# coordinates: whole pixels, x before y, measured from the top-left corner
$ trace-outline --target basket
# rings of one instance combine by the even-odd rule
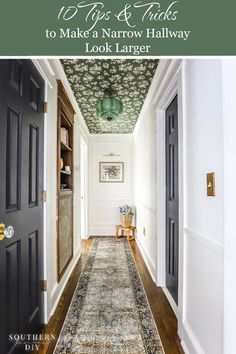
[[[124,227],[128,227],[131,226],[132,222],[132,216],[131,214],[127,215],[125,215],[121,214],[120,217],[122,226]]]

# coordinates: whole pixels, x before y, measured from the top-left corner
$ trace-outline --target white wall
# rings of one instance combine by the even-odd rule
[[[134,182],[133,165],[134,161],[133,156],[133,139],[132,135],[120,135],[116,134],[110,135],[105,134],[101,135],[90,135],[89,162],[89,236],[102,235],[115,235],[115,225],[120,223],[119,214],[119,206],[123,204],[133,204],[134,186]],[[124,183],[99,183],[99,162],[103,161],[124,162]],[[104,156],[111,153],[117,154],[121,156],[110,157]]]
[[[223,144],[222,96],[221,60],[186,60],[186,96],[187,152],[188,190],[188,226],[199,233],[205,235],[213,241],[223,245]],[[210,198],[206,196],[206,173],[211,171],[216,173],[216,198]]]
[[[135,129],[134,136],[135,166],[135,202],[137,210],[137,242],[151,274],[152,277],[155,281],[156,259],[156,241],[157,237],[156,230],[156,175],[155,171],[156,167],[155,160],[156,153],[155,134],[155,114],[150,97],[149,95],[144,105],[137,125]],[[145,227],[145,236],[143,230]]]
[[[220,60],[197,60],[186,60],[185,69],[185,109],[186,115],[185,119],[186,127],[186,191],[185,250],[184,261],[185,267],[184,290],[184,324],[185,330],[183,339],[191,354],[200,351],[207,354],[223,354],[223,237],[224,233],[223,226],[224,199],[223,188],[223,131],[222,108],[222,73]],[[216,197],[206,197],[206,176],[207,172],[216,172]]]
[[[34,62],[47,82],[47,90],[48,112],[45,118],[45,155],[44,188],[47,192],[47,201],[44,207],[44,251],[45,255],[44,270],[44,277],[48,282],[48,288],[45,294],[45,324],[54,312],[69,277],[80,255],[80,216],[79,218],[81,200],[80,195],[80,136],[82,135],[85,141],[88,142],[88,132],[83,120],[82,116],[61,66],[59,60],[45,60],[41,59]],[[73,105],[76,112],[74,126],[74,180],[75,178],[74,191],[74,257],[58,285],[57,280],[57,237],[56,233],[57,215],[56,199],[57,177],[57,161],[56,163],[57,138],[57,79],[61,80]]]
[[[181,249],[180,269],[183,273],[180,277],[180,295],[183,299],[179,306],[179,331],[186,354],[223,354],[223,290],[224,232],[223,153],[222,85],[222,60],[186,60],[183,66],[179,65],[178,61],[162,60],[157,71],[139,119],[134,136],[135,166],[135,197],[137,208],[137,222],[138,232],[137,241],[154,280],[157,269],[157,256],[156,251],[160,244],[160,234],[156,235],[156,221],[157,213],[155,201],[156,190],[155,165],[163,167],[162,161],[155,161],[156,152],[155,135],[155,113],[152,102],[155,108],[161,106],[172,90],[179,89],[179,106],[182,115],[179,119],[181,123],[180,127],[181,145],[180,149],[181,157],[180,176],[186,182],[181,188],[181,205],[183,205],[180,235]],[[216,172],[216,197],[212,198],[206,196],[206,176],[207,172]],[[176,70],[177,86],[174,88],[175,66]],[[143,236],[142,231],[145,226],[147,231],[147,236]],[[165,187],[162,183],[162,190],[156,189],[162,194]],[[164,154],[164,147],[158,152]]]

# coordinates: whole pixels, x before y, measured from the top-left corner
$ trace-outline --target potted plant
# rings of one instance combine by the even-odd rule
[[[127,227],[131,226],[132,222],[132,217],[134,214],[133,208],[128,205],[124,205],[119,207],[120,211],[120,215],[121,223],[123,227]]]

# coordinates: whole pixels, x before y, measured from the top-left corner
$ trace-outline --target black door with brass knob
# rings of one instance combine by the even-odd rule
[[[43,208],[40,198],[40,192],[43,188],[43,120],[44,82],[31,60],[13,60],[0,60],[0,225],[0,342],[0,353],[9,353],[24,352],[24,345],[10,339],[15,334],[37,333],[43,321],[42,316],[43,312],[42,295],[40,287],[43,260],[42,259],[43,242],[42,227]]]

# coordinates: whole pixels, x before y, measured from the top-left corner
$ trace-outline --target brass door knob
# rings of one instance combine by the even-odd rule
[[[0,225],[0,241],[2,241],[5,237],[5,226],[2,222]]]

